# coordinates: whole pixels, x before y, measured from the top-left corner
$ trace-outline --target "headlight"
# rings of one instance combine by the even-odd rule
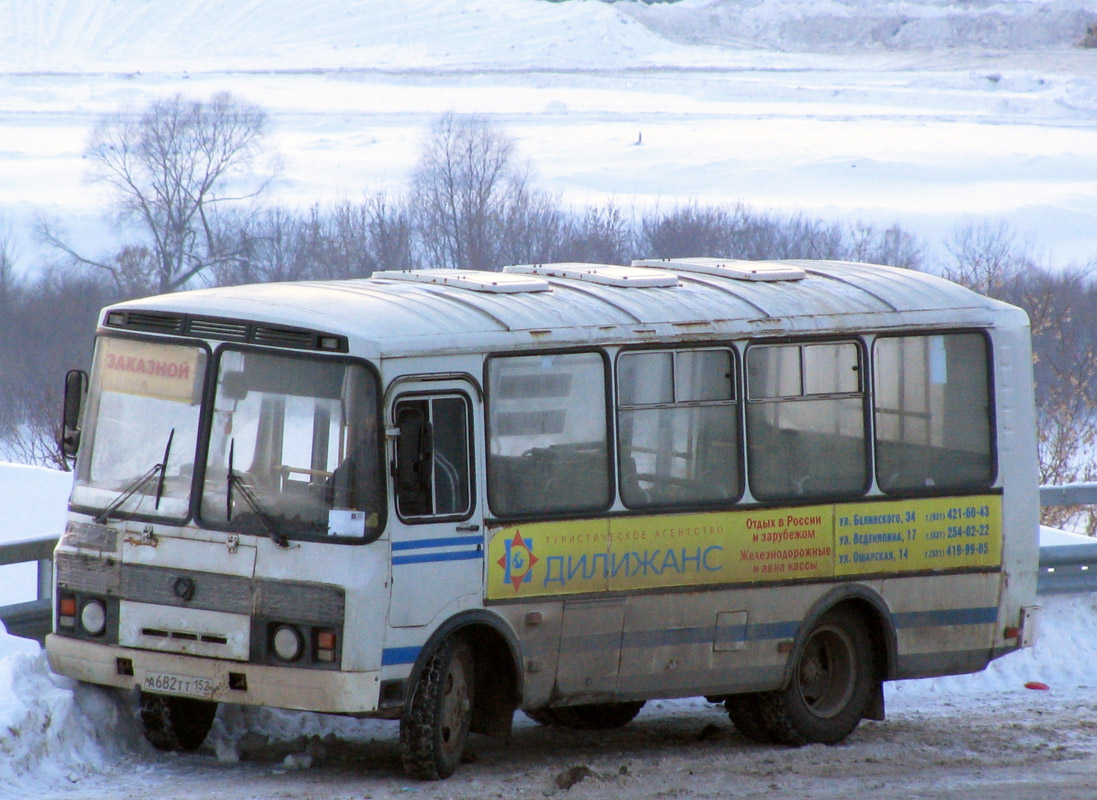
[[[85,632],[93,636],[99,636],[105,631],[106,625],[106,609],[102,602],[98,600],[89,600],[84,605],[80,614],[80,619],[81,625]]]
[[[283,661],[294,661],[302,654],[302,637],[295,628],[289,625],[281,625],[275,630],[272,640],[272,646],[275,654]]]

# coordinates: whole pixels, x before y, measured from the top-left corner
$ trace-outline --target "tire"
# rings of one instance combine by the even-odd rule
[[[723,702],[730,720],[738,731],[746,738],[757,743],[770,744],[774,742],[774,737],[767,727],[760,707],[758,694],[742,694],[730,696]]]
[[[193,751],[203,743],[211,728],[216,714],[217,702],[141,692],[140,698],[140,718],[145,738],[156,748],[163,751]]]
[[[524,710],[523,712],[527,717],[541,725],[546,726],[554,726],[558,724],[557,718],[554,713],[554,709],[545,708],[541,709]]]
[[[590,704],[539,709],[523,712],[533,720],[544,725],[564,727],[579,730],[605,730],[619,728],[631,722],[645,705],[645,701],[632,701],[630,702]]]
[[[400,722],[400,741],[403,766],[409,776],[423,780],[440,780],[452,775],[460,763],[468,737],[475,698],[475,661],[470,647],[464,639],[451,637],[443,641],[429,658],[416,685],[410,702]]]
[[[844,739],[857,727],[871,701],[876,683],[870,633],[862,617],[846,611],[832,610],[821,617],[808,634],[797,656],[790,684],[785,690],[757,694],[761,724],[775,741],[795,746],[813,743],[834,744]]]

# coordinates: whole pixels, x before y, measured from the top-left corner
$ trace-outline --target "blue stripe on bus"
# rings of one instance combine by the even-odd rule
[[[611,633],[566,637],[560,652],[575,652],[616,648],[619,640],[621,648],[648,648],[672,645],[689,645],[710,644],[714,641],[723,643],[776,640],[796,638],[801,622],[780,622],[696,627]],[[948,625],[972,625],[993,624],[997,619],[998,608],[994,607],[966,608],[907,612],[891,615],[895,628],[934,627]]]
[[[622,648],[644,648],[671,645],[710,644],[714,642],[757,641],[794,638],[800,625],[796,622],[778,622],[746,625],[710,626],[627,632],[622,636]]]
[[[392,543],[392,551],[418,549],[428,549],[454,546],[477,545],[482,544],[482,537],[478,536],[464,536],[460,537],[451,537],[432,539],[397,542]]]
[[[630,632],[623,635],[613,633],[583,637],[563,637],[559,652],[574,654],[583,651],[623,648],[644,648],[678,644],[710,644],[714,638],[713,626],[702,627]],[[947,625],[990,624],[997,620],[997,607],[983,607],[895,613],[892,617],[896,628],[928,627]],[[747,625],[732,625],[715,629],[717,641],[757,641],[794,638],[799,628],[799,622],[776,622]],[[408,647],[384,648],[382,656],[382,666],[414,664],[422,647]],[[480,554],[471,554],[465,557],[475,557]]]
[[[382,656],[382,666],[388,666],[404,664],[413,664],[416,660],[422,647],[415,646],[410,647],[384,648]]]
[[[998,618],[998,607],[977,607],[975,608],[964,608],[908,612],[893,614],[892,618],[896,628],[935,627],[945,625],[969,625],[990,624],[996,622]]]
[[[482,558],[483,552],[478,550],[475,551],[463,551],[439,553],[427,553],[393,557],[392,561],[393,565],[401,565],[406,564],[470,560]]]

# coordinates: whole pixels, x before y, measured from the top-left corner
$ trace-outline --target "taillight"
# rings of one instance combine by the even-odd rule
[[[325,629],[319,629],[315,631],[315,660],[326,662],[334,662],[336,658],[336,651],[337,639],[334,631]]]
[[[59,617],[58,621],[59,627],[72,629],[76,628],[77,600],[74,595],[62,595],[59,599]]]

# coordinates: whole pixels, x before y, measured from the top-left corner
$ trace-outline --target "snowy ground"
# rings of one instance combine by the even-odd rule
[[[983,0],[956,4],[938,0],[687,0],[677,3],[515,0],[313,0],[207,0],[165,4],[136,0],[0,0],[0,220],[7,219],[24,265],[40,252],[30,236],[30,220],[43,213],[69,228],[85,250],[94,252],[114,240],[97,213],[105,201],[100,188],[83,183],[82,147],[95,116],[178,92],[202,98],[224,88],[269,109],[285,168],[274,199],[300,206],[402,187],[416,157],[422,132],[433,117],[447,110],[490,114],[518,139],[542,186],[575,203],[614,201],[629,211],[696,198],[704,202],[736,202],[886,226],[897,221],[938,248],[958,222],[985,215],[1006,219],[1057,264],[1097,257],[1097,50],[1076,47],[1097,15],[1093,0]]]
[[[454,778],[439,784],[410,783],[400,771],[395,723],[223,706],[209,741],[197,753],[179,756],[162,755],[143,742],[131,698],[50,675],[44,654],[35,643],[0,634],[0,798],[31,800],[143,800],[151,795],[165,800],[265,800],[280,797],[352,800],[406,796],[429,798],[577,798],[664,797],[705,798],[793,797],[804,798],[995,798],[1097,797],[1097,594],[1093,595],[1046,596],[1037,647],[999,659],[981,674],[887,685],[888,721],[864,724],[841,746],[788,749],[750,744],[734,730],[721,708],[699,700],[653,702],[624,730],[594,734],[541,728],[519,714],[513,739],[505,744],[473,737],[470,760]],[[40,469],[0,464],[0,542],[60,532],[69,475]],[[34,590],[33,569],[10,567],[0,581],[0,604],[28,600]],[[1071,535],[1044,533],[1044,543],[1075,543]],[[1034,681],[1048,685],[1048,690],[1026,689]],[[560,788],[570,778],[584,778],[569,789]]]
[[[1097,51],[1074,46],[1097,16],[1093,0],[880,0],[691,0],[663,5],[525,0],[191,0],[170,4],[133,0],[0,0],[0,229],[10,223],[23,265],[36,253],[29,221],[42,212],[70,227],[91,250],[112,240],[96,213],[104,198],[83,182],[82,144],[96,115],[176,92],[203,97],[225,88],[269,109],[285,167],[276,199],[302,206],[401,186],[415,159],[421,132],[434,116],[447,110],[491,114],[515,136],[544,186],[575,202],[614,200],[627,209],[695,197],[905,226],[937,244],[967,215],[1000,215],[1059,262],[1097,257]],[[511,743],[473,742],[475,759],[445,784],[411,784],[399,774],[394,725],[224,708],[208,747],[188,757],[165,757],[143,744],[127,699],[51,676],[36,645],[0,635],[0,798],[162,798],[576,797],[1039,798],[1097,798],[1097,596],[1046,597],[1043,636],[1035,649],[1004,658],[979,675],[888,686],[889,721],[865,724],[842,746],[791,750],[746,744],[719,709],[699,701],[653,703],[625,730],[595,736],[544,729],[521,719]],[[67,476],[7,467],[0,476],[0,540],[60,532]],[[30,598],[32,571],[0,567],[0,604]],[[568,791],[556,782],[575,766],[592,773]],[[1023,688],[1031,680],[1048,684],[1048,692]]]
[[[427,798],[654,797],[721,798],[780,797],[817,798],[1045,798],[1057,795],[1074,800],[1097,797],[1097,679],[1091,673],[1097,654],[1097,596],[1047,597],[1042,639],[1035,649],[1005,657],[979,675],[901,683],[887,686],[888,721],[864,724],[842,746],[790,749],[749,744],[731,726],[721,708],[696,700],[652,703],[627,728],[598,735],[541,728],[520,715],[510,743],[473,738],[470,761],[449,781],[431,785],[408,781],[400,772],[395,723],[347,720],[232,707],[222,708],[210,741],[193,755],[169,756],[155,752],[141,740],[130,699],[49,675],[43,654],[27,650],[0,658],[0,797],[63,800],[140,800],[153,796],[167,800],[267,800],[275,797],[346,799],[407,796]],[[569,774],[586,778],[567,790],[559,785]],[[1049,684],[1049,691],[1029,690],[1023,685],[1034,680]]]

